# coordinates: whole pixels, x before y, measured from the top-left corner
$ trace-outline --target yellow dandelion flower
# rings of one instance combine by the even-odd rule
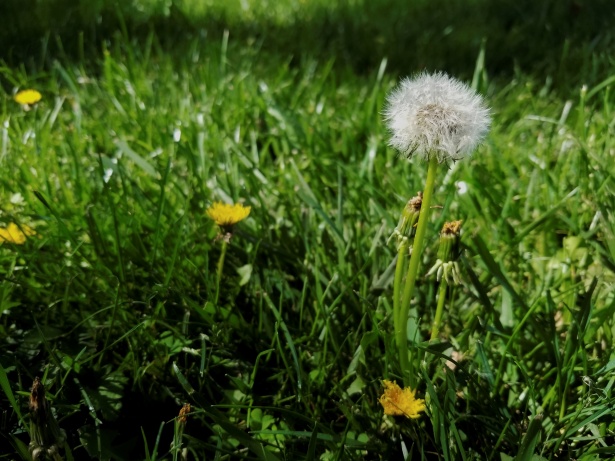
[[[32,105],[40,101],[42,97],[41,93],[36,90],[30,89],[26,89],[28,90],[23,90],[19,92],[14,96],[14,100],[19,104],[24,105]]]
[[[221,227],[230,227],[247,218],[250,213],[251,207],[238,204],[231,205],[220,202],[215,202],[205,213]]]
[[[402,389],[397,385],[395,381],[383,380],[383,384],[385,388],[383,394],[379,400],[384,409],[384,415],[401,416],[405,416],[408,418],[415,419],[420,417],[419,413],[425,410],[425,405],[424,400],[415,398],[415,392],[409,388]]]
[[[16,223],[11,223],[5,228],[0,228],[0,243],[6,242],[20,245],[26,242],[26,236],[31,236],[37,234],[34,230],[28,226],[24,225],[21,225],[21,229]]]

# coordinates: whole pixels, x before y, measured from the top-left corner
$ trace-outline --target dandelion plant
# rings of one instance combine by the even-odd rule
[[[389,144],[409,159],[417,155],[428,162],[428,168],[426,182],[423,190],[421,212],[419,217],[403,290],[399,304],[399,311],[394,314],[396,326],[395,330],[401,369],[406,383],[410,382],[412,374],[408,357],[407,321],[425,240],[437,170],[440,164],[458,161],[470,155],[475,148],[481,143],[488,131],[490,123],[490,114],[481,97],[467,85],[442,73],[429,74],[424,72],[413,79],[405,78],[399,86],[389,94],[384,115],[386,124],[391,133]],[[393,293],[398,293],[402,290],[397,285]],[[396,283],[401,283],[401,278],[395,278]]]
[[[251,207],[240,204],[231,205],[220,202],[215,202],[206,212],[209,217],[220,227],[222,233],[218,237],[222,242],[222,247],[217,266],[216,289],[214,300],[214,304],[218,304],[220,286],[225,257],[228,244],[232,236],[233,228],[236,224],[248,217],[251,211]]]

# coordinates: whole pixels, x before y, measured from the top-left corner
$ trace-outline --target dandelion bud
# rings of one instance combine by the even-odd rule
[[[448,283],[454,282],[456,284],[460,283],[459,265],[457,261],[460,255],[460,251],[459,246],[462,221],[459,220],[445,223],[441,232],[438,253],[438,259],[427,275],[436,274],[438,282],[444,276]]]
[[[418,195],[409,200],[402,211],[398,224],[390,238],[396,235],[399,245],[405,239],[413,239],[416,229],[416,225],[418,221],[422,203],[422,193],[418,191]]]
[[[459,242],[462,220],[445,223],[440,234],[440,241],[438,253],[438,258],[444,262],[456,261],[459,256]]]
[[[33,460],[45,459],[60,460],[62,459],[59,454],[59,447],[63,445],[66,439],[65,433],[59,426],[52,412],[45,395],[45,390],[43,385],[38,377],[36,377],[33,384],[29,401],[30,421],[30,431],[31,441],[29,445],[29,450]]]

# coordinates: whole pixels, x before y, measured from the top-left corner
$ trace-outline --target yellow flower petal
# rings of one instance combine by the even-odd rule
[[[419,413],[425,410],[425,406],[424,399],[415,399],[415,392],[409,388],[402,389],[397,385],[395,381],[383,380],[383,384],[385,388],[383,394],[379,400],[384,410],[384,415],[403,416],[414,419],[421,417]]]
[[[205,213],[220,226],[227,227],[231,226],[245,219],[250,213],[251,207],[246,207],[241,204],[236,204],[232,205],[219,202],[215,202]]]
[[[11,223],[5,228],[0,228],[0,243],[6,242],[20,245],[26,242],[26,236],[31,236],[37,234],[34,230],[28,226],[22,224],[21,229],[16,223]]]
[[[22,105],[31,105],[36,103],[41,100],[42,96],[40,92],[32,89],[27,89],[29,90],[24,90],[19,92],[14,96],[14,100],[18,103]]]

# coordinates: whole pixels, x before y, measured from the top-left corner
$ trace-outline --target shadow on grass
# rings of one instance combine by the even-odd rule
[[[441,69],[467,77],[471,75],[482,46],[486,49],[486,68],[490,73],[508,75],[520,70],[542,76],[548,73],[556,78],[556,84],[577,83],[579,79],[596,79],[609,64],[607,53],[613,48],[614,36],[611,26],[615,20],[615,1],[595,0],[591,2],[551,0],[536,2],[532,0],[443,0],[406,2],[401,0],[358,1],[344,0],[332,6],[304,6],[289,10],[284,18],[265,10],[247,15],[231,7],[206,8],[197,15],[187,7],[188,0],[158,1],[147,11],[138,8],[137,2],[126,2],[128,6],[113,1],[71,0],[4,0],[0,5],[0,57],[12,66],[24,63],[43,66],[52,58],[82,59],[86,56],[97,56],[103,44],[120,31],[126,37],[142,41],[153,30],[164,50],[179,53],[205,30],[210,40],[219,41],[224,30],[230,30],[231,40],[242,45],[258,43],[265,52],[280,54],[300,59],[304,57],[333,58],[338,65],[348,65],[357,73],[371,72],[378,67],[383,58],[387,57],[389,70],[403,75],[425,69]]]

